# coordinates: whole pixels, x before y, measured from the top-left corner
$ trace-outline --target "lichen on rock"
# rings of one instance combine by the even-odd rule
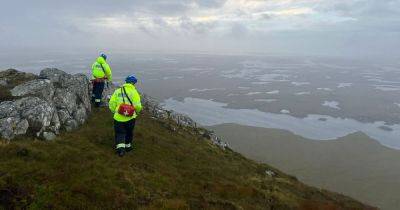
[[[38,76],[13,70],[8,70],[0,73],[0,78],[9,90],[11,96],[0,102],[0,133],[3,138],[8,139],[12,139],[19,135],[29,134],[43,139],[50,140],[54,139],[56,134],[60,134],[60,130],[70,131],[77,128],[85,122],[91,109],[89,90],[90,83],[87,77],[82,74],[72,75],[57,69],[43,69]],[[22,82],[16,82],[19,78]]]

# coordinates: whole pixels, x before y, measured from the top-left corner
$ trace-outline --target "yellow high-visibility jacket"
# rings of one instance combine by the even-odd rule
[[[93,63],[92,68],[92,79],[98,79],[107,78],[108,81],[112,81],[112,71],[110,67],[104,58],[100,56],[100,57],[97,58],[96,62]]]
[[[125,90],[127,95],[132,102],[134,107],[135,107],[135,113],[133,116],[129,117],[122,115],[118,113],[119,106],[125,101],[126,104],[129,104],[129,101],[123,92],[122,87],[117,89],[113,94],[109,102],[109,108],[114,115],[114,119],[119,122],[126,122],[133,119],[137,117],[137,115],[141,112],[142,108],[141,99],[140,95],[133,84],[127,83],[122,86],[126,89]]]

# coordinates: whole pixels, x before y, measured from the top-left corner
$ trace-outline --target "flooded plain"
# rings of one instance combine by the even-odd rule
[[[231,123],[249,126],[280,129],[284,129],[308,139],[319,140],[331,140],[346,136],[356,132],[361,131],[382,144],[391,148],[400,149],[400,124],[387,126],[384,122],[364,123],[352,119],[344,118],[336,118],[325,115],[309,115],[304,118],[297,118],[290,115],[290,112],[281,112],[285,114],[266,113],[255,109],[234,109],[226,108],[227,104],[196,98],[186,98],[182,101],[178,101],[171,98],[164,101],[164,107],[187,115],[191,117],[196,121],[205,126],[213,126],[221,124]]]

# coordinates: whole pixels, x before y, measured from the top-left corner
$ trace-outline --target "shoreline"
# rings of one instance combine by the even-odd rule
[[[306,118],[297,118],[288,114],[278,114],[263,112],[251,109],[232,109],[227,107],[225,103],[216,102],[212,100],[207,100],[196,98],[186,98],[182,101],[175,100],[170,98],[161,103],[164,108],[173,110],[180,113],[188,115],[197,122],[205,126],[213,126],[228,123],[232,123],[247,126],[287,130],[305,138],[320,141],[329,141],[344,137],[357,132],[363,132],[371,138],[376,140],[382,145],[393,149],[400,150],[400,143],[397,136],[400,136],[400,125],[389,126],[385,122],[363,123],[353,119],[343,118],[336,118],[324,115],[310,115]],[[382,129],[384,127],[389,129]]]

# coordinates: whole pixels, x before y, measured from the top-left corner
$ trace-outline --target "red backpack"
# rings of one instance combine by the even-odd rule
[[[132,117],[134,115],[135,111],[135,107],[134,107],[132,102],[126,92],[125,88],[123,86],[121,89],[122,99],[123,97],[123,103],[119,106],[118,113],[127,117]],[[126,96],[130,104],[126,104],[124,99],[125,97],[123,96]]]

